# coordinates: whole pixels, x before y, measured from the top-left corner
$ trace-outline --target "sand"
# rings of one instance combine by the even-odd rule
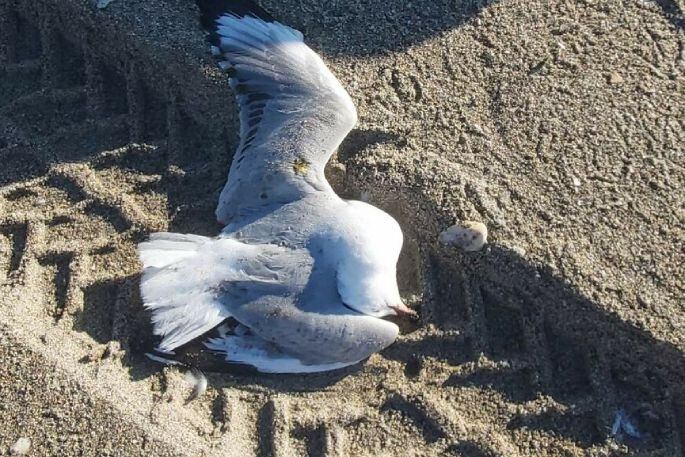
[[[407,237],[398,272],[404,297],[421,311],[420,323],[405,326],[397,343],[360,366],[337,373],[302,377],[220,372],[207,365],[209,388],[201,398],[186,404],[191,389],[178,368],[161,368],[142,357],[153,341],[138,293],[139,269],[134,245],[158,229],[214,235],[218,229],[212,214],[236,141],[236,113],[230,90],[207,54],[192,1],[116,0],[100,11],[85,0],[1,0],[0,13],[0,455],[21,438],[31,438],[31,455],[428,456],[680,456],[685,452],[685,26],[682,1],[532,1],[340,2],[273,0],[263,3],[278,17],[301,30],[347,88],[359,109],[359,124],[340,148],[328,175],[341,195],[369,200],[398,218]],[[488,245],[470,253],[438,243],[440,232],[461,221],[480,221],[488,227]],[[611,432],[620,409],[641,437]]]

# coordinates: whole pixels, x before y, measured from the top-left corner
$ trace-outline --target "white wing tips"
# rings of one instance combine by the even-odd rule
[[[212,45],[211,50],[212,54],[216,56],[227,53],[254,52],[264,52],[267,46],[290,41],[303,42],[303,36],[301,32],[277,21],[267,12],[253,1],[249,0],[197,0],[201,13],[201,22],[204,28],[209,34],[209,41]]]
[[[247,16],[241,17],[230,12],[216,18],[214,32],[223,37],[234,36],[245,43],[261,43],[263,44],[271,42],[303,42],[304,36],[300,31],[276,21],[266,21],[260,18],[252,16]]]
[[[225,71],[231,71],[231,84],[234,89],[247,88],[246,93],[263,92],[281,96],[286,95],[279,87],[287,86],[289,91],[296,91],[289,96],[306,94],[320,96],[327,92],[336,97],[346,110],[352,126],[356,123],[356,110],[348,94],[329,70],[321,58],[304,44],[301,32],[277,21],[252,2],[237,2],[251,5],[248,13],[242,8],[238,8],[229,1],[224,12],[217,12],[216,8],[203,17],[203,23],[209,34],[210,52],[219,59],[218,66]]]

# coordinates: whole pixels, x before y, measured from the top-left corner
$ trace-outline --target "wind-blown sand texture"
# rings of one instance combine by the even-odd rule
[[[230,90],[209,56],[193,2],[184,0],[115,0],[99,11],[88,0],[1,0],[0,13],[0,454],[23,435],[31,439],[33,455],[163,455],[462,456],[683,455],[685,444],[685,24],[682,1],[441,1],[264,1],[272,13],[303,32],[309,45],[320,53],[357,103],[360,121],[329,168],[332,182],[342,195],[369,200],[397,217],[408,239],[399,266],[404,296],[421,309],[422,319],[395,344],[360,367],[334,374],[303,377],[208,374],[210,387],[204,396],[185,405],[190,389],[178,368],[162,369],[144,358],[150,329],[139,299],[135,245],[151,231],[166,230],[213,235],[219,230],[212,215],[237,138],[237,114]],[[487,224],[489,246],[473,254],[437,242],[440,231],[463,219]],[[610,439],[617,411],[622,407],[646,439]]]

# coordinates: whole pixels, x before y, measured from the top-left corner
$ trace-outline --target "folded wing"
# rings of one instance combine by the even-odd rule
[[[166,353],[202,335],[231,317],[250,330],[252,337],[234,336],[209,341],[208,348],[223,353],[235,363],[251,364],[264,371],[280,371],[295,372],[328,370],[355,363],[384,348],[395,340],[399,329],[395,324],[358,313],[344,306],[337,291],[335,275],[331,273],[332,266],[317,265],[307,249],[295,249],[265,244],[250,245],[228,238],[211,239],[193,235],[158,233],[139,245],[139,253],[144,266],[141,289],[144,306],[151,311],[155,334],[163,338],[157,349]]]

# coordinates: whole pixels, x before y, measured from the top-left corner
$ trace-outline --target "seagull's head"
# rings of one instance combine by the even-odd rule
[[[338,291],[344,304],[348,307],[364,314],[376,317],[399,315],[416,316],[415,312],[406,306],[401,300],[396,277],[396,266],[403,243],[403,235],[399,225],[389,214],[364,202],[348,201],[350,210],[349,219],[344,231],[337,273]]]

